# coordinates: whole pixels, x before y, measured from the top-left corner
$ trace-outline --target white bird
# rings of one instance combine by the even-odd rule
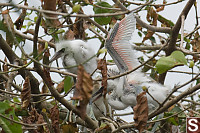
[[[84,67],[87,73],[88,72],[90,74],[94,72],[94,71],[97,67],[97,62],[94,50],[86,44],[87,43],[81,40],[66,40],[64,41],[60,41],[60,42],[56,44],[56,52],[55,54],[49,62],[51,63],[52,62],[57,59],[61,57],[62,59],[63,66],[65,67],[67,71],[72,73],[77,74],[77,65],[83,64]]]
[[[156,82],[152,79],[140,71],[142,70],[137,70],[125,76],[112,80],[108,80],[108,91],[112,91],[111,95],[107,95],[108,101],[112,108],[119,110],[125,109],[126,107],[131,106],[135,106],[136,104],[136,96],[143,91],[142,89],[143,87],[147,88],[151,96],[148,93],[147,96],[149,109],[149,113],[150,112],[154,110],[159,106],[158,102],[161,103],[164,101],[168,94],[170,90],[170,89]],[[131,38],[133,32],[134,32],[136,24],[136,20],[134,14],[130,13],[128,16],[123,19],[118,23],[116,23],[111,33],[108,37],[106,41],[105,47],[107,48],[108,52],[113,59],[118,68],[120,73],[122,73],[126,72],[135,68],[139,63],[136,59],[135,53],[136,51],[131,48],[131,43],[130,45],[129,41]]]
[[[57,59],[61,57],[63,66],[65,67],[67,71],[72,73],[77,74],[77,65],[82,64],[83,64],[85,70],[90,74],[94,72],[97,67],[97,58],[93,49],[85,42],[81,40],[67,40],[63,41],[60,41],[60,42],[56,44],[56,52],[54,56],[50,59],[50,63]],[[103,97],[101,97],[101,98],[97,100],[91,105],[88,105],[87,109],[87,113],[92,115],[91,113],[91,109],[90,107],[92,106],[92,108],[94,115],[97,120],[101,117],[104,117],[106,112],[106,108],[104,103],[103,101]],[[94,91],[95,91],[99,89],[98,84],[97,82],[94,87]]]

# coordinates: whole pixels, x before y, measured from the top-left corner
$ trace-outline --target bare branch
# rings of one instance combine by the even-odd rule
[[[187,3],[179,16],[179,17],[175,25],[172,29],[171,33],[171,37],[169,43],[166,53],[167,56],[171,54],[176,48],[175,49],[176,42],[179,32],[179,31],[181,27],[181,17],[182,15],[186,17],[184,18],[186,18],[192,6],[196,0],[189,0]]]

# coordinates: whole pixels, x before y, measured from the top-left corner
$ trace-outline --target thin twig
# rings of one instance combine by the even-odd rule
[[[20,122],[7,117],[1,114],[0,113],[0,117],[4,118],[12,122],[25,126],[32,127],[39,126],[43,126],[47,124],[48,123],[36,124],[32,124],[34,123],[29,124]]]
[[[200,84],[198,84],[193,87],[186,90],[182,93],[166,103],[164,106],[157,110],[153,112],[149,115],[149,119],[150,119],[159,114],[165,111],[174,104],[176,103],[186,96],[193,93],[194,92],[200,89]]]
[[[112,77],[108,77],[108,79],[114,79],[124,76],[133,72],[143,66],[151,60],[156,57],[167,44],[167,43],[161,47],[153,56],[146,61],[142,63],[142,64],[135,68],[126,72],[119,75],[113,76]],[[96,79],[98,80],[94,80],[96,81],[100,81],[103,79]]]
[[[155,7],[160,6],[167,6],[177,4],[181,2],[183,2],[183,0],[179,0],[174,2],[163,4],[149,4],[149,6],[157,6]],[[138,3],[131,1],[125,0],[125,2],[136,5],[145,5],[145,3]]]

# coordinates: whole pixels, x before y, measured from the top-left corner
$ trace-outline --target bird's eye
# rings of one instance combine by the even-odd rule
[[[65,48],[63,48],[59,51],[63,53],[65,52]]]
[[[82,44],[81,47],[82,49],[86,49],[85,48]]]

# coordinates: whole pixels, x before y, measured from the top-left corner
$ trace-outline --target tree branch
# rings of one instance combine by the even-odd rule
[[[186,19],[188,13],[190,10],[192,6],[196,0],[189,0],[188,2],[179,16],[179,17],[174,27],[172,28],[171,35],[169,42],[169,43],[165,52],[166,52],[166,56],[169,56],[172,52],[176,50],[176,43],[178,36],[181,26],[181,19],[182,15],[184,15]],[[159,77],[159,82],[162,84],[164,84],[165,79],[166,75],[166,73],[162,73],[164,74],[160,74]]]
[[[189,0],[187,3],[179,16],[179,17],[174,27],[172,28],[171,35],[168,47],[167,46],[166,55],[169,56],[175,49],[176,51],[176,42],[181,26],[181,19],[182,15],[186,17],[184,18],[186,18],[192,6],[196,0]]]
[[[141,25],[139,26],[141,26],[149,30],[156,32],[167,33],[171,33],[171,28],[165,27],[158,27],[150,25],[144,22],[137,16],[136,17],[137,23]]]
[[[14,53],[12,49],[6,42],[0,34],[0,45],[1,43],[0,47],[3,51],[4,53],[11,63],[15,63],[13,62],[18,61],[20,66],[23,66],[24,65],[22,60],[20,60],[20,58]],[[39,83],[37,79],[32,75],[32,73],[22,68],[23,69],[20,69],[18,70],[20,75],[25,79],[26,76],[28,75],[30,79],[31,89],[33,94],[40,94],[39,87]],[[36,101],[40,101],[40,97],[33,97],[33,101],[38,102]],[[40,105],[36,105],[36,108],[40,107],[38,106]]]
[[[171,100],[164,105],[164,106],[150,114],[149,116],[149,120],[150,119],[159,114],[165,111],[170,107],[176,103],[181,100],[186,96],[193,93],[194,92],[200,89],[200,83],[195,86],[186,90],[182,93]]]

